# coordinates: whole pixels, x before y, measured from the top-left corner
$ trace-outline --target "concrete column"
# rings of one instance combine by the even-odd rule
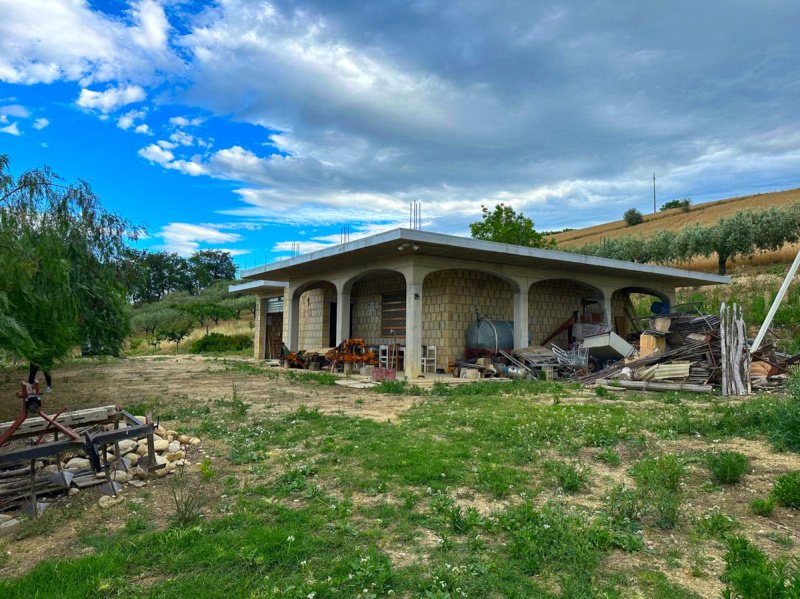
[[[266,336],[267,324],[266,299],[260,297],[256,297],[256,311],[254,321],[254,358],[257,360],[263,360],[266,356]]]
[[[351,300],[349,291],[345,293],[341,288],[337,288],[337,304],[336,327],[336,341],[338,345],[349,337],[350,327],[350,312]]]
[[[613,331],[614,328],[613,314],[612,307],[612,297],[613,291],[609,290],[603,290],[604,297],[603,302],[605,318],[606,324],[610,326]]]
[[[299,319],[300,307],[299,294],[296,298],[293,290],[290,289],[286,297],[284,304],[284,325],[287,332],[287,336],[285,342],[290,351],[299,351]]]
[[[514,348],[524,348],[529,346],[529,297],[527,289],[520,291],[514,292],[514,332]]]
[[[422,282],[416,282],[413,277],[407,277],[406,290],[407,294],[406,303],[406,337],[404,371],[407,380],[413,380],[421,373],[422,343]]]

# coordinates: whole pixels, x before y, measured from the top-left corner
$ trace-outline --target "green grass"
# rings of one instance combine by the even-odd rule
[[[771,494],[778,504],[787,507],[795,509],[800,509],[800,471],[793,471],[777,478]]]
[[[344,597],[625,597],[632,588],[646,597],[695,597],[650,568],[609,568],[609,559],[625,564],[625,553],[637,553],[636,563],[656,564],[644,540],[672,535],[696,537],[699,557],[707,545],[731,539],[737,525],[720,512],[709,512],[708,518],[689,512],[690,484],[699,484],[686,466],[701,462],[697,456],[655,454],[653,440],[765,436],[786,449],[777,414],[795,409],[792,398],[770,397],[730,406],[709,398],[654,403],[568,401],[576,388],[548,382],[518,381],[506,384],[481,383],[435,388],[420,395],[414,406],[390,422],[327,414],[305,407],[284,414],[252,409],[235,394],[209,405],[166,405],[216,459],[207,461],[189,488],[215,487],[206,509],[162,503],[158,510],[184,508],[184,515],[168,513],[169,526],[158,531],[149,509],[126,508],[123,528],[114,533],[92,530],[82,540],[95,554],[42,562],[22,577],[0,581],[0,597],[280,597],[300,598]],[[590,507],[581,507],[602,482],[595,459],[629,473],[634,484],[615,486]],[[332,374],[294,372],[274,374],[311,387],[331,384]],[[160,404],[154,397],[134,407],[159,413]],[[28,530],[27,536],[46,535],[52,527],[46,522]],[[408,393],[414,388],[385,385],[385,393]],[[270,371],[249,366],[240,371],[258,376]]]
[[[733,484],[738,483],[749,467],[749,459],[744,455],[737,452],[727,451],[708,455],[707,460],[708,467],[717,482],[724,484]]]

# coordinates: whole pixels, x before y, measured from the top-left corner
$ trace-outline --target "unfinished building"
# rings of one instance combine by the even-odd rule
[[[678,269],[491,242],[408,229],[398,229],[244,271],[242,284],[231,287],[233,292],[253,294],[258,298],[254,348],[256,358],[271,357],[283,344],[292,350],[333,347],[348,337],[362,338],[385,360],[392,359],[395,367],[409,377],[432,372],[445,372],[469,352],[467,331],[479,319],[504,325],[514,348],[552,344],[566,348],[586,325],[606,326],[624,338],[636,327],[631,296],[649,295],[658,307],[673,305],[677,287],[728,283],[728,277]]]

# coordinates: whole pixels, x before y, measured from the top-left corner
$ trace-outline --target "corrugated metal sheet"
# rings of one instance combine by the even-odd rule
[[[275,298],[270,298],[266,300],[266,311],[268,314],[283,313],[284,309],[284,297],[277,297]]]

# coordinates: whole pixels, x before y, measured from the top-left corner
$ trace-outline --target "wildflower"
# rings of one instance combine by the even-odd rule
[[[295,537],[291,535],[287,537],[287,541],[290,543],[294,541],[295,539]]]

